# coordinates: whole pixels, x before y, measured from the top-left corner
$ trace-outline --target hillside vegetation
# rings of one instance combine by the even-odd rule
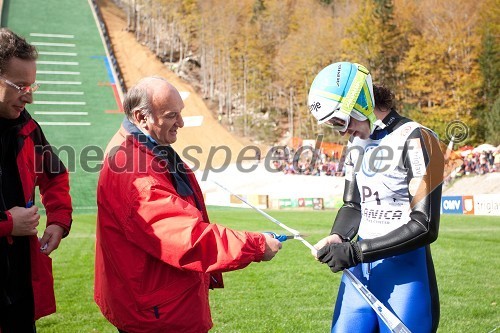
[[[314,139],[322,130],[309,115],[306,104],[308,88],[314,77],[324,66],[337,61],[361,62],[371,70],[375,82],[393,88],[403,113],[437,131],[441,138],[451,139],[455,127],[449,125],[452,120],[459,120],[468,126],[468,135],[461,139],[461,144],[489,141],[494,144],[500,144],[500,135],[493,125],[500,120],[499,79],[500,0],[436,1],[432,0],[303,0],[112,0],[126,12],[128,30],[134,32],[137,39],[154,51],[159,58],[192,84],[212,107],[217,118],[238,134],[271,143],[286,135]],[[328,130],[326,139],[339,140]]]

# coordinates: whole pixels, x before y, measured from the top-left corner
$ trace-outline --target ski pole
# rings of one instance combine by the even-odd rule
[[[317,252],[316,248],[304,239],[298,231],[287,226],[273,217],[268,214],[259,208],[253,205],[246,200],[240,196],[234,193],[219,183],[212,180],[214,183],[229,193],[233,195],[246,204],[264,216],[269,220],[274,223],[293,234],[295,239],[299,240],[305,245],[309,248],[315,253]]]
[[[391,333],[411,333],[411,332],[398,317],[381,302],[347,269],[344,269],[343,272],[351,282],[353,286],[361,295],[373,309],[377,315],[381,318],[391,331]],[[257,207],[251,204],[241,197],[215,181],[212,181],[217,185],[231,194],[235,196],[243,202],[257,211],[274,223],[293,234],[295,239],[299,240],[310,249],[313,253],[317,253],[317,249],[303,238],[297,230],[290,228],[265,212]]]

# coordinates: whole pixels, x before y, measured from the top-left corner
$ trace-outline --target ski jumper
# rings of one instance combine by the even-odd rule
[[[429,244],[437,239],[440,214],[441,184],[443,175],[444,159],[437,139],[431,131],[392,110],[384,119],[386,129],[377,129],[369,139],[351,138],[346,156],[346,181],[344,193],[344,203],[337,215],[331,234],[337,234],[347,242],[358,236],[358,243],[363,255],[363,262],[349,270],[386,306],[395,313],[412,332],[436,332],[439,320],[439,302],[437,286]],[[339,290],[334,312],[331,332],[391,332],[354,287],[344,275]]]

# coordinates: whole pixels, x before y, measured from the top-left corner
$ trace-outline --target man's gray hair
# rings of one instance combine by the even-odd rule
[[[161,80],[167,82],[167,80],[161,77],[155,76],[151,76],[142,79],[125,94],[123,105],[125,114],[130,121],[134,122],[133,115],[134,111],[139,110],[145,115],[150,115],[152,112],[151,97],[149,91],[153,80]]]
[[[145,115],[150,115],[152,111],[151,108],[150,99],[148,93],[148,87],[143,84],[138,84],[130,89],[126,94],[124,98],[124,104],[123,102],[124,111],[127,117],[130,121],[134,122],[133,114],[136,110],[140,110]]]

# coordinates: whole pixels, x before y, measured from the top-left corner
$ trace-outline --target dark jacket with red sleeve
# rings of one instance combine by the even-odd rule
[[[56,307],[54,294],[51,258],[40,252],[40,243],[37,236],[12,236],[13,222],[7,211],[15,206],[26,207],[29,201],[34,199],[34,188],[38,185],[42,203],[46,210],[47,220],[47,225],[56,224],[60,226],[65,230],[64,237],[69,233],[72,220],[72,209],[71,198],[69,194],[69,175],[63,164],[53,152],[40,127],[31,117],[25,109],[17,119],[0,119],[0,138],[1,142],[0,153],[0,207],[1,217],[7,217],[0,221],[0,268],[2,272],[0,298],[2,305],[7,305],[14,302],[20,297],[25,297],[27,288],[29,297],[33,297],[34,307],[34,320],[55,312]],[[39,237],[44,230],[38,226]],[[24,285],[18,281],[26,281]]]

